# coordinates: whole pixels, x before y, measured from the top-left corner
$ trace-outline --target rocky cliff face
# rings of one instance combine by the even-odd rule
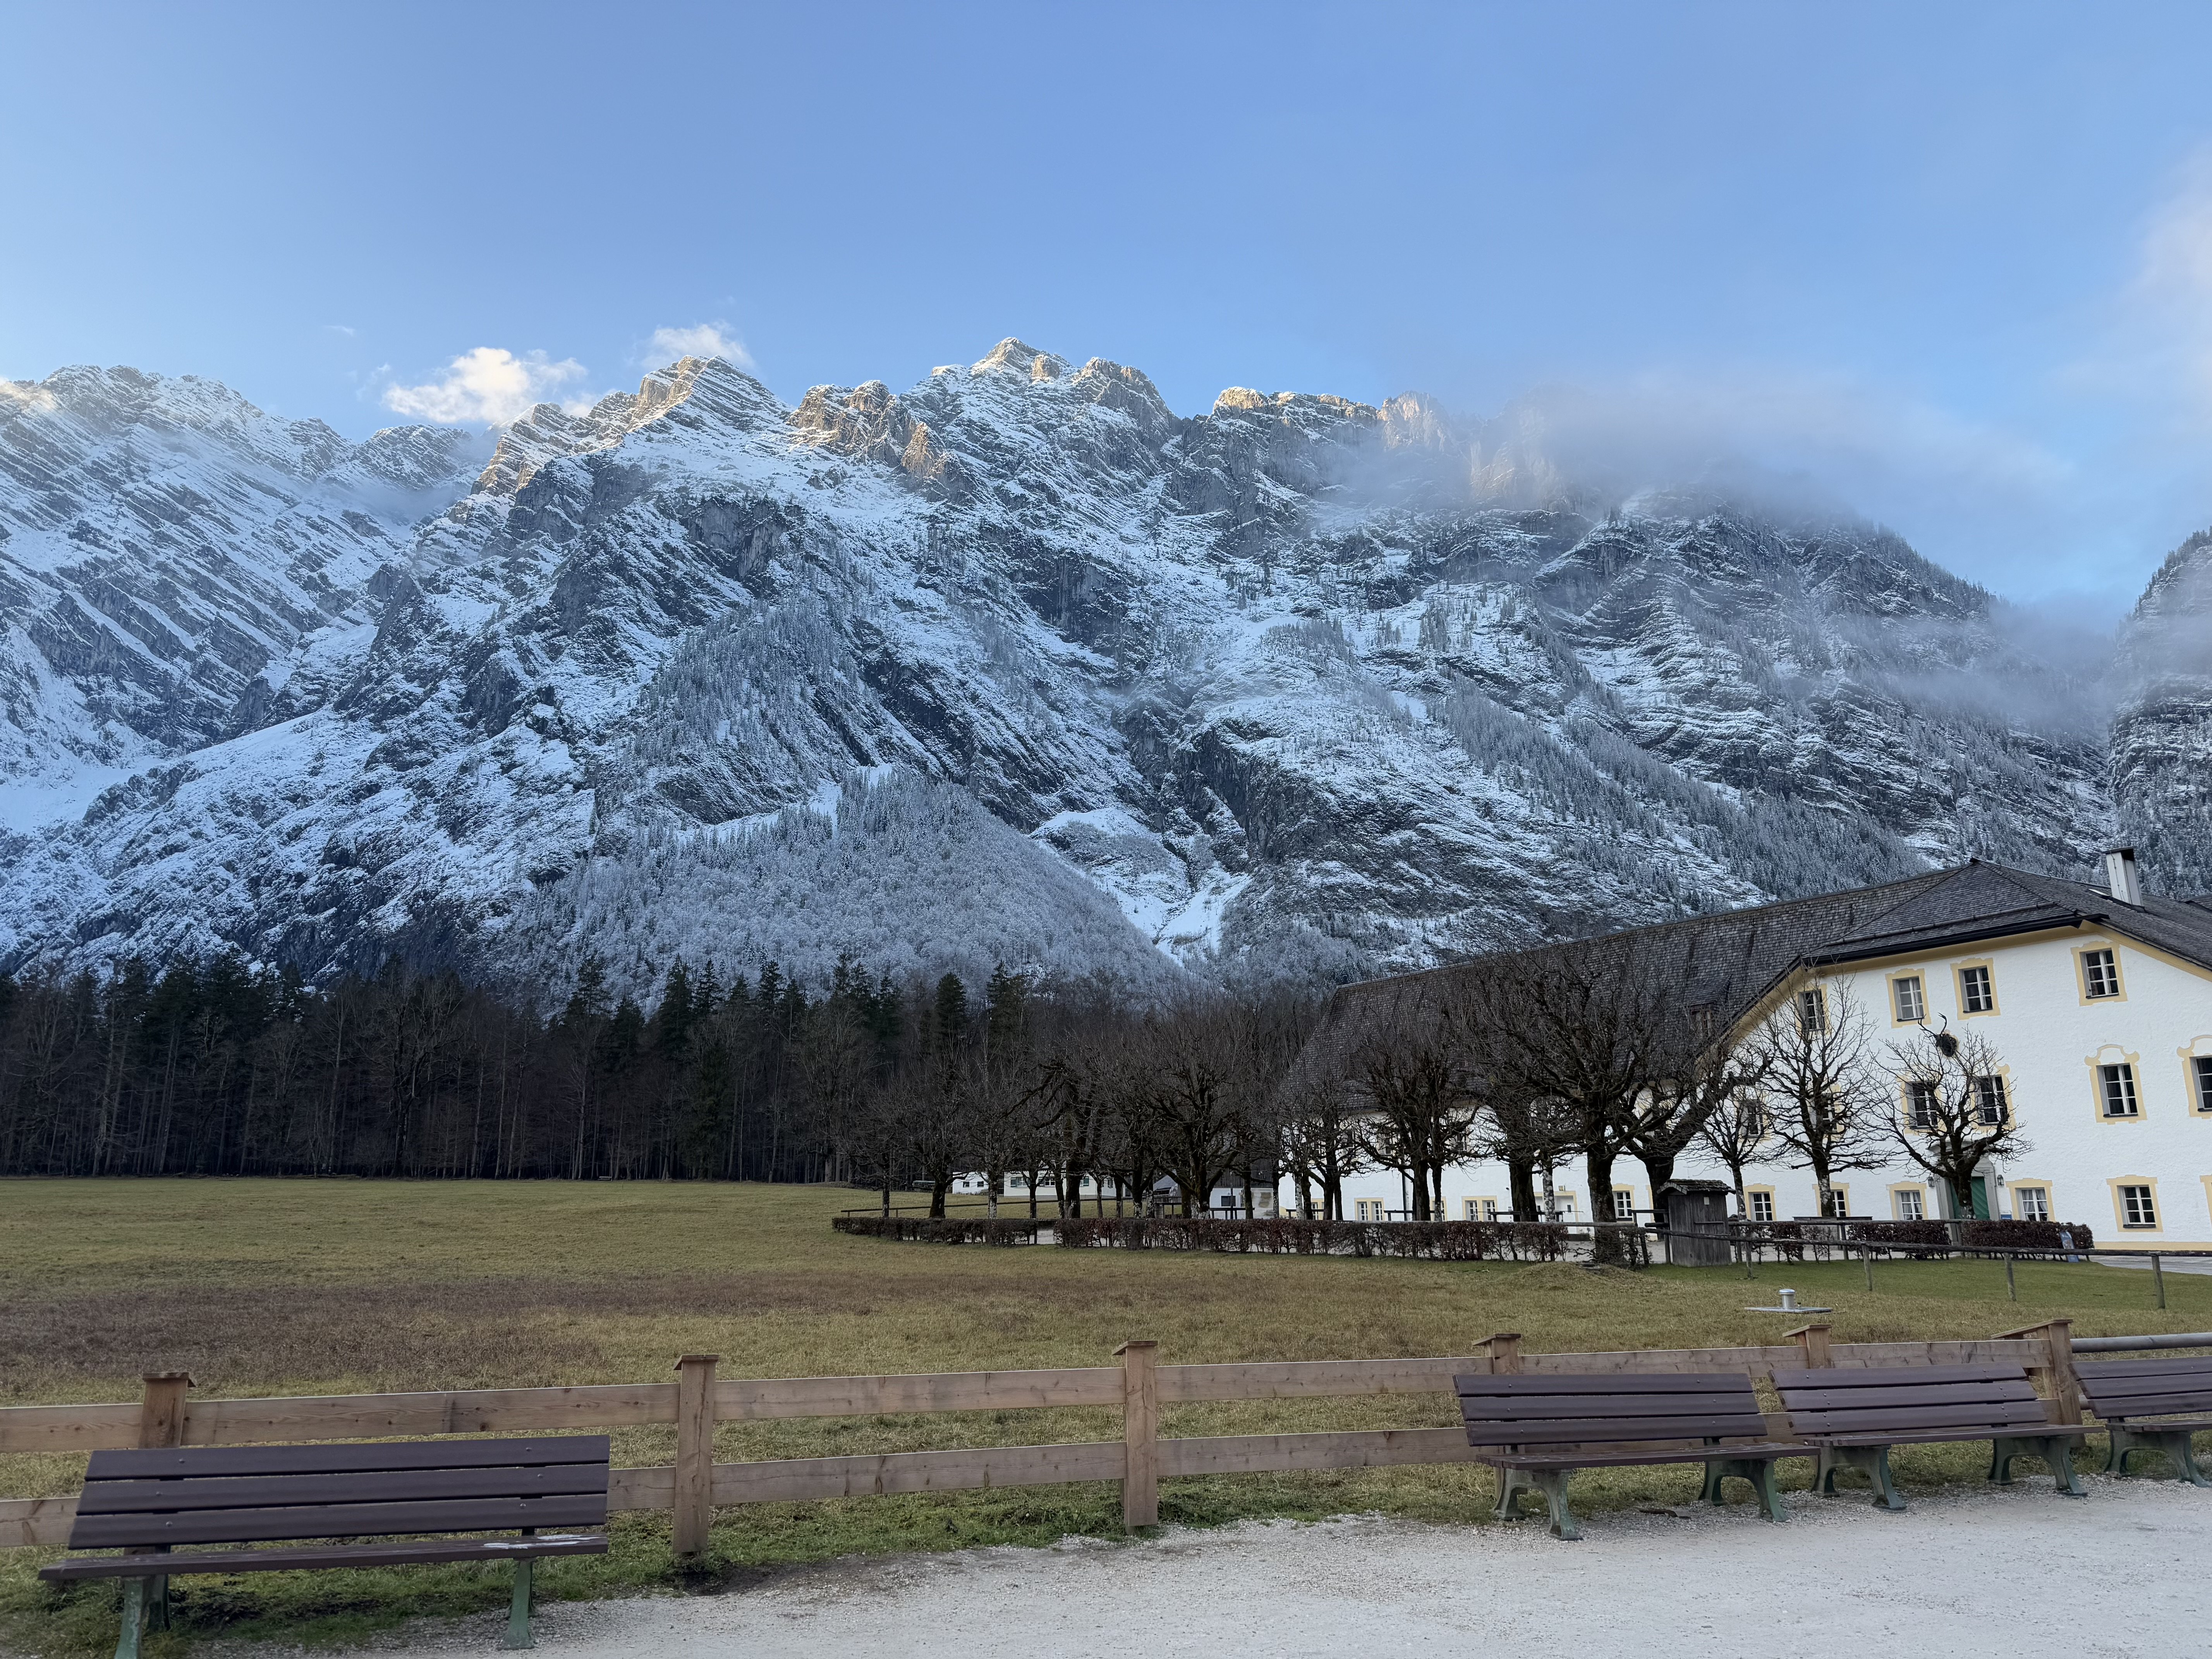
[[[2113,834],[2104,738],[2081,694],[2011,644],[1996,603],[1863,523],[1789,517],[1685,494],[1586,501],[1490,428],[1456,428],[1429,404],[1230,391],[1203,417],[1176,417],[1141,373],[1099,360],[1077,367],[1014,341],[910,389],[817,387],[794,410],[725,362],[685,360],[579,417],[545,406],[505,434],[472,486],[447,483],[465,441],[411,428],[350,451],[200,383],[78,371],[7,390],[0,479],[34,481],[0,500],[9,601],[9,754],[33,781],[87,756],[131,773],[77,817],[9,839],[0,856],[0,966],[222,947],[319,971],[402,952],[535,983],[562,981],[586,947],[635,981],[678,953],[819,969],[848,947],[889,967],[995,960],[1136,980],[1279,970],[1327,977],[1419,964],[1482,947],[1870,880],[1967,854],[2076,874]],[[48,641],[115,640],[151,602],[166,631],[103,656]],[[157,489],[119,460],[155,448],[185,457]],[[79,521],[112,546],[63,559]]]
[[[2212,531],[2192,536],[2171,555],[2154,578],[2123,633],[2120,673],[2125,692],[2111,737],[2112,787],[2124,833],[2137,845],[2148,879],[2171,893],[2212,893]]]
[[[398,428],[356,447],[319,422],[280,422],[215,382],[83,368],[64,370],[40,384],[0,382],[0,777],[9,801],[3,821],[22,826],[83,805],[101,783],[150,760],[191,751],[261,725],[284,708],[324,699],[318,653],[301,648],[319,629],[372,620],[379,568],[405,558],[416,522],[460,495],[483,459],[477,438],[456,429]]]

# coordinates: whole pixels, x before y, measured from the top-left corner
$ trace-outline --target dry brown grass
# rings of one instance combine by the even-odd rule
[[[1125,1338],[1157,1339],[1164,1363],[1459,1353],[1494,1330],[1520,1330],[1530,1352],[1769,1342],[1791,1322],[1743,1310],[1785,1282],[1834,1304],[1837,1340],[1984,1335],[2061,1313],[2092,1332],[2198,1328],[2212,1323],[2212,1279],[2169,1276],[2169,1310],[2154,1311],[2147,1274],[2049,1264],[2021,1268],[2019,1303],[2006,1301],[2002,1268],[1988,1263],[1884,1265],[1870,1297],[1855,1265],[1764,1268],[1755,1286],[1729,1270],[1588,1273],[1572,1267],[902,1245],[831,1233],[829,1216],[864,1198],[848,1190],[740,1186],[166,1180],[0,1183],[0,1404],[135,1399],[145,1370],[189,1369],[203,1397],[665,1379],[678,1353],[718,1352],[724,1377],[1103,1364]],[[1090,1486],[729,1510],[715,1528],[719,1559],[736,1569],[860,1550],[1043,1540],[1067,1531],[1119,1532],[1114,1491]],[[1185,1522],[1376,1510],[1456,1522],[1480,1518],[1491,1501],[1488,1473],[1459,1467],[1170,1482],[1163,1513]],[[348,1629],[398,1613],[478,1605],[504,1592],[480,1575],[281,1575],[188,1588],[189,1628]],[[726,1425],[717,1451],[723,1459],[1117,1437],[1111,1413],[1059,1410]],[[1439,1396],[1182,1407],[1165,1413],[1171,1435],[1451,1422],[1451,1402]],[[28,1577],[40,1551],[0,1556],[0,1643],[9,1609],[49,1630],[46,1652],[83,1645],[102,1625],[102,1591],[49,1598]],[[625,1519],[609,1561],[559,1563],[555,1589],[588,1595],[669,1577],[664,1519]],[[1695,1474],[1677,1470],[1588,1476],[1587,1507],[1684,1494]],[[73,1491],[80,1459],[0,1457],[0,1496]],[[1970,1479],[1983,1453],[1936,1448],[1899,1459],[1906,1480]],[[672,1429],[619,1432],[618,1463],[668,1462]]]

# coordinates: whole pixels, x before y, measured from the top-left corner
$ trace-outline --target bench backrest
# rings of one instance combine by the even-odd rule
[[[464,1532],[604,1524],[607,1514],[610,1438],[605,1435],[420,1443],[100,1451],[92,1455],[69,1545],[78,1549]]]
[[[1594,1374],[1464,1376],[1454,1379],[1470,1442],[1474,1446],[1534,1447],[1765,1437],[1767,1425],[1747,1372],[1662,1375]]]
[[[2076,1366],[2075,1374],[2090,1407],[2099,1418],[2106,1421],[2212,1410],[2212,1357],[2197,1356],[2091,1364]]]
[[[1808,1436],[1958,1431],[1967,1438],[1974,1430],[2027,1430],[2048,1427],[2051,1419],[2021,1367],[2015,1365],[1923,1365],[1880,1368],[1775,1368],[1771,1376],[1795,1433]]]

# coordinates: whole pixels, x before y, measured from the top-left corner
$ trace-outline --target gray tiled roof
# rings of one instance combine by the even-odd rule
[[[1683,1008],[1710,1007],[1723,1030],[1800,963],[1842,962],[2075,923],[2102,927],[2212,969],[2212,895],[2188,900],[2150,898],[2138,907],[2118,902],[2105,888],[1975,862],[1884,884],[1690,919],[1602,937],[1635,940],[1678,993]],[[1337,1071],[1368,1036],[1425,1012],[1477,963],[1346,986],[1334,996],[1297,1070],[1296,1082]],[[1541,952],[1573,951],[1595,941],[1540,947]]]

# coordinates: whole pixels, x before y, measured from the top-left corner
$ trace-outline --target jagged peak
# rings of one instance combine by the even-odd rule
[[[1054,380],[1068,372],[1068,364],[1062,359],[1030,346],[1015,337],[1006,337],[989,354],[969,368],[970,375],[1010,374],[1036,382]]]

